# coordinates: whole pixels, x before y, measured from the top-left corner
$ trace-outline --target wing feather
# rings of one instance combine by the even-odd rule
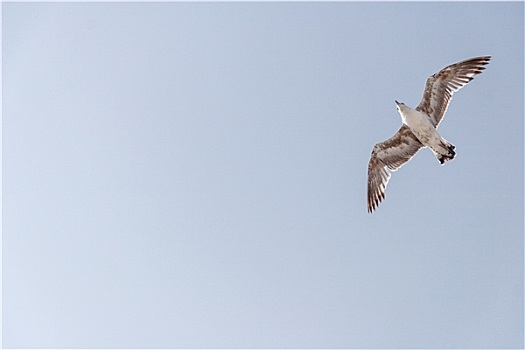
[[[385,197],[385,190],[391,175],[386,168],[395,171],[409,161],[417,152],[423,146],[407,126],[403,124],[396,134],[392,137],[382,142],[375,145],[372,152],[368,167],[368,212],[371,212],[377,208],[379,204]]]
[[[429,115],[435,127],[437,127],[442,119],[446,111],[454,93],[470,82],[474,76],[481,73],[485,68],[484,66],[489,63],[491,56],[482,56],[463,61],[447,66],[427,79],[422,99],[416,110],[423,112]]]

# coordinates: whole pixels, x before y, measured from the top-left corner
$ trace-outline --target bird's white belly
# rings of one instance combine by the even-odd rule
[[[411,130],[418,139],[423,145],[432,147],[439,144],[441,140],[441,137],[427,115],[416,110],[409,110],[404,116],[404,122]]]

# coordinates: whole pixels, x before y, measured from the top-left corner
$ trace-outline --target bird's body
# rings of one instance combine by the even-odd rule
[[[455,154],[454,150],[455,146],[440,136],[436,127],[432,124],[431,117],[425,113],[413,109],[403,104],[396,101],[398,110],[401,116],[403,123],[408,126],[410,130],[424,147],[428,147],[432,150],[436,157],[442,165],[446,161],[454,158]]]
[[[491,56],[482,56],[447,66],[427,79],[422,100],[415,110],[396,100],[397,109],[401,116],[403,124],[396,134],[389,139],[374,145],[368,167],[368,211],[372,212],[384,198],[384,192],[391,175],[387,169],[395,171],[410,160],[420,148],[429,147],[442,165],[447,161],[455,158],[455,146],[446,140],[438,133],[437,129],[447,109],[453,94],[472,80],[474,75],[479,74],[490,60]]]

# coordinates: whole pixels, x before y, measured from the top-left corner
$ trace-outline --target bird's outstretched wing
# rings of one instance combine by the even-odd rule
[[[391,175],[386,168],[395,171],[410,160],[423,145],[419,141],[406,125],[403,124],[396,134],[392,137],[382,142],[375,145],[372,152],[368,167],[368,212],[375,210],[379,204],[385,197],[384,192]]]
[[[482,72],[485,68],[484,66],[489,63],[491,56],[481,56],[450,65],[444,68],[427,79],[422,99],[416,110],[423,112],[430,116],[433,124],[436,128],[442,119],[452,98],[453,93],[456,92],[471,81],[474,76]]]

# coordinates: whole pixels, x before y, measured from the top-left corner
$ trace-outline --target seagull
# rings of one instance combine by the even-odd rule
[[[454,93],[469,83],[474,76],[481,73],[490,60],[492,56],[482,56],[465,60],[448,66],[427,78],[422,100],[414,110],[401,102],[395,101],[397,110],[402,118],[402,125],[395,135],[384,141],[374,145],[368,165],[368,213],[373,212],[385,197],[385,190],[391,175],[387,169],[395,171],[408,162],[417,153],[419,149],[429,147],[441,165],[455,157],[455,146],[440,136],[437,129],[446,111]]]

